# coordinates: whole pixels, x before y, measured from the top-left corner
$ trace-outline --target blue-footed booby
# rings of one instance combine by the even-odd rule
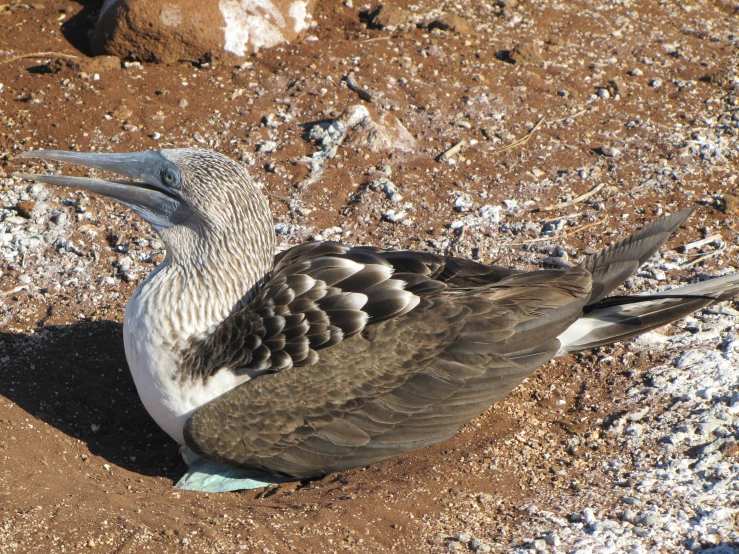
[[[609,297],[695,209],[686,209],[663,218],[568,269],[521,271],[436,254],[320,242],[301,244],[274,256],[275,237],[268,203],[247,171],[228,157],[208,150],[179,149],[119,154],[32,150],[18,156],[78,164],[120,175],[132,180],[111,180],[53,175],[21,175],[30,180],[103,194],[134,210],[158,232],[167,247],[166,258],[138,287],[127,305],[123,326],[125,353],[142,403],[159,426],[187,450],[188,459],[195,463],[179,486],[208,491],[255,487],[282,479],[304,479],[368,465],[451,437],[464,423],[484,412],[547,361],[568,353],[627,339],[739,294],[739,272],[655,294]]]

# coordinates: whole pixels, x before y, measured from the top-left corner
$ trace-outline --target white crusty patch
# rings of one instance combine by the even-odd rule
[[[180,7],[172,4],[166,4],[162,6],[160,13],[160,17],[162,24],[168,27],[179,27],[182,22],[182,16]]]
[[[307,11],[308,2],[299,0],[291,4],[288,14],[295,22],[294,27],[294,33],[299,34],[310,27],[311,14]]]
[[[224,36],[224,50],[243,57],[245,56],[250,45],[253,51],[274,46],[285,41],[282,31],[286,25],[284,17],[270,0],[219,0],[219,9],[225,21]]]

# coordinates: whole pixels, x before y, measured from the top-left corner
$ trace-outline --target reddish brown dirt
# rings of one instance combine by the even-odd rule
[[[334,225],[351,230],[350,242],[446,251],[501,263],[526,265],[550,255],[554,242],[536,240],[539,232],[492,233],[461,237],[447,226],[454,220],[453,195],[464,190],[479,204],[534,201],[516,216],[534,222],[581,212],[560,240],[573,259],[633,231],[656,214],[699,202],[705,205],[668,245],[702,239],[704,226],[735,243],[736,217],[721,212],[717,198],[735,187],[736,145],[720,158],[701,156],[687,127],[698,133],[736,106],[736,92],[719,74],[736,72],[737,9],[732,2],[704,1],[690,8],[645,1],[628,9],[614,3],[522,1],[518,8],[494,9],[481,2],[443,3],[393,2],[412,15],[438,8],[457,13],[478,29],[469,36],[415,26],[390,32],[368,26],[360,11],[333,0],[319,3],[314,42],[304,42],[248,58],[249,67],[173,65],[96,71],[56,61],[57,55],[18,56],[41,52],[71,54],[86,63],[86,37],[98,3],[49,1],[40,7],[0,7],[0,177],[12,188],[11,174],[21,168],[14,154],[33,148],[137,150],[189,146],[211,147],[246,163],[271,193],[275,220],[303,226],[293,242]],[[498,552],[527,541],[515,527],[532,503],[564,516],[597,497],[610,498],[599,466],[609,455],[625,455],[616,443],[592,434],[626,406],[624,391],[639,378],[640,369],[660,361],[641,349],[628,369],[619,361],[630,346],[625,345],[551,362],[506,399],[448,441],[409,456],[311,482],[278,486],[265,491],[215,495],[180,492],[171,487],[185,470],[174,443],[147,417],[127,371],[120,330],[125,304],[139,280],[123,282],[99,295],[97,277],[114,276],[115,246],[154,236],[147,226],[109,201],[90,197],[85,222],[95,233],[72,221],[70,239],[87,243],[88,275],[57,290],[11,292],[34,267],[34,260],[0,262],[3,296],[0,349],[0,552],[238,552],[433,552],[445,550],[447,539],[466,525],[475,527]],[[309,123],[337,116],[345,107],[363,102],[340,81],[355,66],[356,81],[373,93],[372,112],[392,111],[417,139],[419,148],[413,154],[379,154],[348,148],[328,162],[323,179],[306,191],[295,187],[309,172],[300,159],[316,150],[303,136]],[[409,226],[382,221],[378,200],[367,201],[366,183],[388,164],[404,198],[415,206]],[[255,153],[255,146],[272,136],[261,120],[280,109],[293,116],[279,130],[275,154]],[[547,212],[530,212],[586,192],[602,181],[607,186],[590,202]],[[461,138],[478,140],[450,165],[434,159]],[[290,213],[284,199],[296,193],[313,210],[305,215]],[[525,144],[503,151],[498,150],[528,132],[541,116],[545,120]],[[707,273],[737,260],[729,253],[697,267]],[[512,137],[487,141],[480,130],[492,126]],[[587,447],[571,448],[564,442],[574,435],[585,437]],[[53,191],[53,202],[77,198],[73,193]],[[485,504],[484,521],[475,515],[474,504]],[[610,98],[591,98],[600,88],[610,90]],[[610,158],[606,146],[620,149],[623,155]],[[143,277],[159,258],[142,263]]]

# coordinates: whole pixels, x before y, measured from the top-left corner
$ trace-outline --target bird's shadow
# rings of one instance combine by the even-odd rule
[[[155,424],[141,404],[126,362],[123,346],[121,323],[109,321],[97,321],[39,328],[34,334],[0,332],[0,393],[33,416],[86,444],[90,452],[118,466],[140,474],[177,479],[185,469],[176,443]]]

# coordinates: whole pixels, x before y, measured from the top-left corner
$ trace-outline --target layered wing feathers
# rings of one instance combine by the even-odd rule
[[[265,286],[247,308],[232,315],[211,334],[192,340],[182,355],[181,369],[189,375],[204,378],[223,368],[243,372],[276,371],[298,365],[311,365],[318,361],[317,351],[335,345],[361,331],[365,326],[403,315],[417,306],[421,297],[441,292],[450,287],[460,288],[492,283],[517,272],[498,267],[424,253],[388,251],[367,247],[350,247],[332,242],[305,243],[284,252],[275,258],[275,268]]]
[[[189,446],[204,456],[229,464],[301,477],[312,476],[366,464],[430,444],[453,434],[462,423],[481,413],[557,352],[556,334],[576,318],[590,295],[590,274],[578,268],[512,275],[473,291],[468,287],[456,288],[445,282],[430,295],[418,296],[418,306],[395,317],[387,317],[331,347],[318,351],[319,361],[313,366],[295,364],[292,369],[262,376],[245,383],[198,410],[188,422],[185,433]],[[395,283],[378,297],[399,289]]]

